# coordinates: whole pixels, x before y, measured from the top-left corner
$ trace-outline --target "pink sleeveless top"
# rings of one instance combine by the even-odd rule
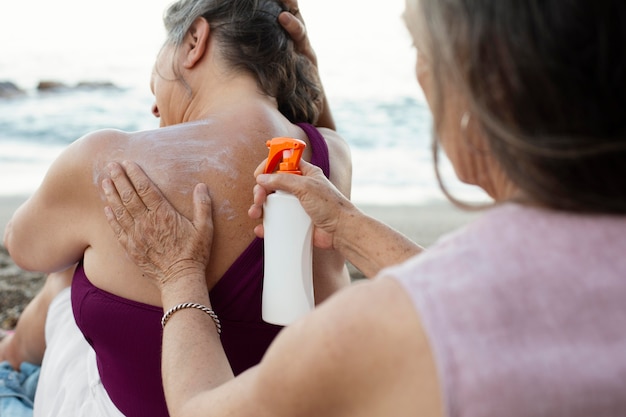
[[[490,210],[469,226],[442,239],[429,250],[401,265],[387,269],[380,274],[396,278],[411,296],[430,342],[437,366],[447,416],[568,417],[626,416],[626,216],[583,216],[506,204]]]

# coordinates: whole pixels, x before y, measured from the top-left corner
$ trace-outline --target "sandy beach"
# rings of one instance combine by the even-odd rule
[[[422,246],[427,247],[431,245],[441,236],[466,224],[479,214],[472,212],[465,212],[444,201],[438,201],[414,206],[383,206],[367,205],[359,206],[365,213],[386,223]],[[21,312],[26,304],[36,293],[42,284],[44,279],[43,274],[26,272],[17,267],[11,260],[4,248],[0,246],[0,328],[13,328]],[[15,210],[26,200],[27,196],[18,196],[14,197],[0,197],[0,230],[4,236],[5,227]],[[349,265],[352,277],[356,279],[363,277],[359,271]]]

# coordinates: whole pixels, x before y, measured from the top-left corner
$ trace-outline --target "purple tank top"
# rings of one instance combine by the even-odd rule
[[[127,416],[168,416],[161,380],[161,344],[162,332],[160,321],[163,312],[162,308],[123,298],[95,287],[88,279],[81,263],[76,270],[72,284],[72,306],[77,325],[96,353],[97,364],[101,380],[111,399],[121,412]],[[228,270],[210,292],[211,305],[220,318],[222,325],[221,341],[235,376],[258,363],[269,345],[282,327],[263,322],[261,315],[261,307],[263,276],[263,239],[255,238]],[[323,137],[314,126],[307,124],[298,124],[308,136],[312,153],[311,162],[320,167],[328,178],[330,172],[328,147]]]

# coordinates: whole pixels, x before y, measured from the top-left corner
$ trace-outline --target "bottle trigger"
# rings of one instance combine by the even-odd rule
[[[285,137],[278,137],[267,141],[266,144],[269,149],[269,153],[264,173],[273,173],[278,166],[278,172],[302,175],[299,169],[299,165],[303,152],[306,147],[306,143],[304,141],[297,139]]]

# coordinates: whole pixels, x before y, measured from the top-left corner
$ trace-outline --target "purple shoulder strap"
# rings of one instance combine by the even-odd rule
[[[312,155],[311,163],[321,168],[326,177],[328,178],[330,174],[329,151],[326,141],[316,127],[307,123],[298,123],[297,125],[302,129],[303,129],[309,139]]]

